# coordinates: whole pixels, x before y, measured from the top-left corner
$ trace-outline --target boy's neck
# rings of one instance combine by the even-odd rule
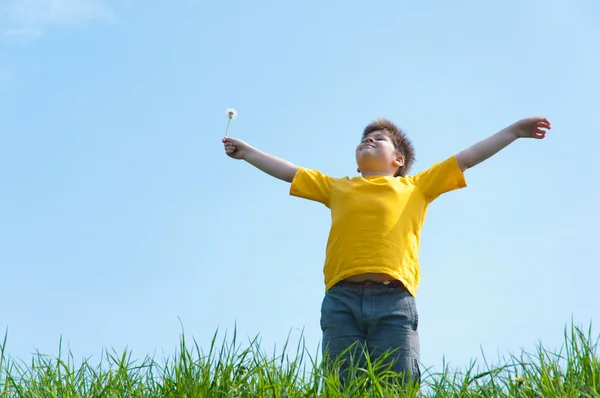
[[[361,172],[362,177],[381,176],[388,176],[393,177],[395,173],[394,172],[384,171],[367,171],[365,172]]]

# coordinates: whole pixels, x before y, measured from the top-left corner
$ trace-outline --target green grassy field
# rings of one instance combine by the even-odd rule
[[[447,368],[436,371],[424,369],[420,393],[413,387],[388,384],[377,370],[377,364],[369,364],[363,369],[356,369],[356,374],[341,393],[335,372],[325,372],[315,360],[317,356],[309,351],[301,344],[292,350],[286,346],[278,353],[267,354],[261,348],[257,338],[243,345],[237,343],[235,336],[218,343],[216,333],[208,352],[203,352],[195,342],[186,346],[186,337],[181,335],[179,351],[171,357],[159,361],[151,357],[134,361],[128,351],[121,353],[105,351],[102,359],[93,365],[88,361],[75,361],[71,352],[52,357],[38,353],[26,363],[9,357],[5,352],[6,336],[0,350],[0,397],[264,397],[388,397],[392,396],[425,397],[600,397],[600,363],[597,351],[598,339],[592,337],[591,326],[587,331],[571,325],[565,331],[563,347],[557,352],[549,352],[540,345],[534,353],[524,352],[494,365],[473,365],[463,370],[451,371]]]

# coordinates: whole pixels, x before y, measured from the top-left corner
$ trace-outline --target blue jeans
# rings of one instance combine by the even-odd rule
[[[399,381],[406,382],[409,378],[420,384],[421,376],[419,365],[420,353],[418,331],[418,316],[415,299],[402,285],[391,287],[370,282],[335,285],[326,292],[321,309],[321,326],[323,333],[323,355],[326,360],[336,359],[343,361],[340,371],[343,385],[347,375],[348,365],[364,368],[365,360],[361,353],[367,352],[372,364],[387,351],[393,353],[382,362],[393,372],[404,374],[404,378]],[[354,343],[357,351],[350,351],[344,354]]]

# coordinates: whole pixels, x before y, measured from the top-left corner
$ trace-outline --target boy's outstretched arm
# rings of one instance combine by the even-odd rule
[[[546,130],[552,128],[547,118],[541,117],[529,117],[516,122],[491,136],[473,145],[457,154],[457,160],[462,172],[486,160],[519,138],[530,138],[541,139],[545,138]]]
[[[298,167],[282,159],[263,152],[249,145],[243,141],[237,139],[226,137],[223,141],[226,154],[232,158],[237,159],[242,159],[268,174],[283,181],[292,182],[296,174]]]

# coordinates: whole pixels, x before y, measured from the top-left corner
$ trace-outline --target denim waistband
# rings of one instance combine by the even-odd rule
[[[359,282],[349,281],[345,281],[343,280],[336,283],[333,287],[353,287],[376,288],[383,288],[406,289],[403,283],[397,280],[387,281],[382,282],[376,281],[372,281],[368,280]]]

